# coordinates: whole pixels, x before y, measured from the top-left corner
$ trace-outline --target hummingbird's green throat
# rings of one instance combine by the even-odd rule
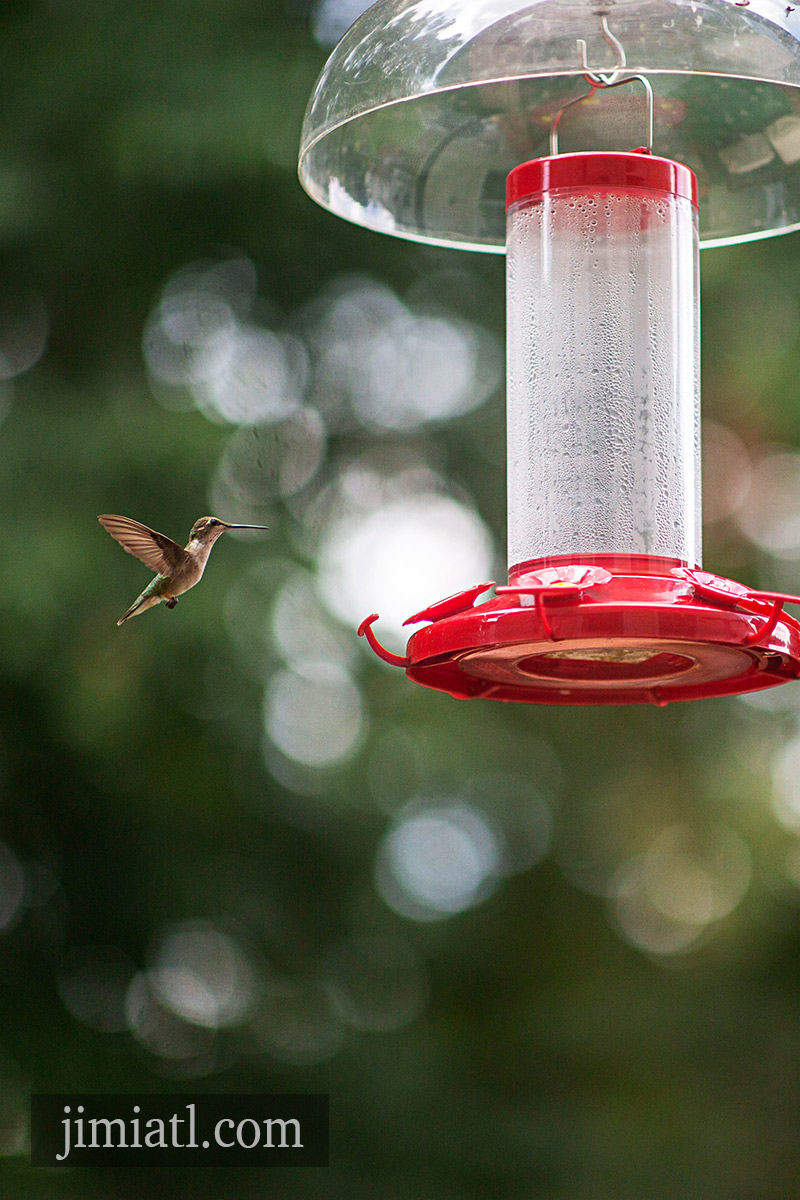
[[[223,532],[234,529],[268,529],[264,526],[231,524],[212,516],[201,517],[192,527],[187,545],[183,548],[171,539],[132,519],[120,515],[104,514],[97,518],[111,536],[127,551],[158,573],[116,624],[120,625],[128,619],[163,601],[170,608],[175,608],[178,596],[195,585],[202,576],[213,544]]]

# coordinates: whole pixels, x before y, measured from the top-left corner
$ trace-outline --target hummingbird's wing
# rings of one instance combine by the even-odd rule
[[[106,514],[98,517],[100,523],[114,539],[118,541],[126,551],[139,559],[158,574],[169,575],[188,558],[187,552],[170,538],[132,519],[120,515]]]

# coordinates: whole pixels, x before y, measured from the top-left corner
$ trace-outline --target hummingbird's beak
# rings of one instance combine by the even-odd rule
[[[269,530],[269,527],[265,526],[242,524],[231,524],[225,523],[227,529],[231,530],[242,529]]]

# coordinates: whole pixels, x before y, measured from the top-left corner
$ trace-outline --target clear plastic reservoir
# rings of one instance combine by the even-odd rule
[[[553,558],[646,555],[699,566],[701,553],[698,230],[695,176],[683,165],[640,153],[565,154],[521,165],[509,175],[507,228],[508,460],[508,548],[510,568]]]

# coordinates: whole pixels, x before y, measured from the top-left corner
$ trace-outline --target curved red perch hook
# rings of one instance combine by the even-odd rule
[[[389,651],[382,646],[373,632],[371,626],[378,618],[380,614],[374,613],[367,617],[358,628],[358,636],[365,636],[370,646],[379,658],[391,665],[407,668],[410,664],[410,658],[399,656]]]
[[[752,591],[750,599],[773,602],[773,607],[767,620],[763,626],[745,639],[746,644],[756,643],[771,633],[777,624],[785,604],[800,604],[800,597],[790,594],[762,591]]]
[[[784,600],[780,599],[776,599],[772,609],[770,615],[762,626],[755,631],[744,638],[743,643],[747,645],[756,644],[771,634],[775,628],[778,622],[783,609]]]
[[[531,585],[509,585],[495,588],[498,596],[506,594],[517,595],[531,595],[534,600],[535,609],[545,635],[550,640],[556,640],[553,630],[545,610],[545,596],[552,595],[557,595],[562,599],[568,596],[580,595],[583,589],[577,586],[563,587],[554,587]]]
[[[544,593],[539,591],[534,594],[535,607],[545,634],[548,639],[555,640],[552,628],[545,611]]]
[[[533,595],[535,609],[545,635],[550,640],[555,640],[551,625],[546,614],[544,600],[544,595],[549,589],[534,585],[528,586],[509,585],[497,587],[495,592],[499,596],[507,594],[514,595]],[[569,589],[575,594],[579,594],[579,589]],[[566,589],[558,589],[562,592]]]

